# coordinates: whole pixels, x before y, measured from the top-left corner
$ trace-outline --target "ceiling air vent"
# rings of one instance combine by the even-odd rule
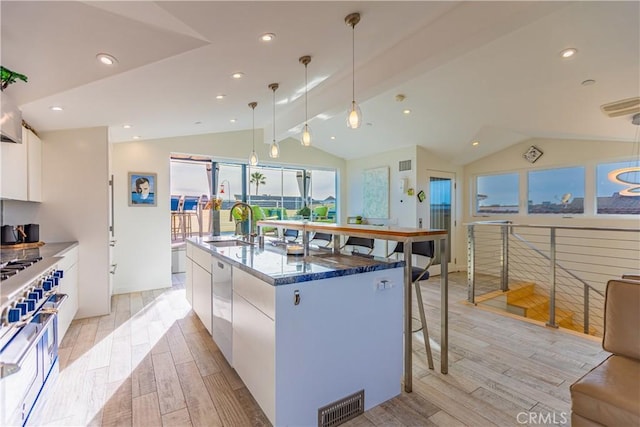
[[[634,97],[602,105],[601,110],[604,114],[611,118],[640,113],[640,97]]]
[[[411,170],[411,160],[406,160],[402,161],[399,161],[399,171],[407,171]]]

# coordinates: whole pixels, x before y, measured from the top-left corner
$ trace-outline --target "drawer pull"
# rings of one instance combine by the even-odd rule
[[[294,293],[294,305],[299,305],[300,303],[301,298],[300,295],[299,290],[295,290]]]

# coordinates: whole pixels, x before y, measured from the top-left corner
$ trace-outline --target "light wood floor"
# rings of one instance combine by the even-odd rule
[[[70,426],[91,425],[120,426],[261,426],[270,424],[236,373],[228,364],[184,298],[183,275],[174,275],[174,288],[113,296],[113,310],[110,315],[74,321],[59,348],[60,373],[44,405],[33,414],[30,424]],[[405,393],[372,409],[346,424],[352,426],[492,426],[540,425],[541,416],[547,423],[568,425],[570,410],[569,385],[608,356],[597,341],[479,309],[462,303],[466,296],[466,274],[450,274],[450,366],[448,375],[439,374],[439,278],[434,278],[422,284],[437,371],[428,371],[421,334],[414,334],[413,393]]]

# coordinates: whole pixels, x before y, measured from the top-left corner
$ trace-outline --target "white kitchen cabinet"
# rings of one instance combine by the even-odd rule
[[[213,256],[212,262],[212,336],[214,341],[230,365],[233,366],[232,349],[232,318],[233,306],[232,283],[232,269],[231,265]]]
[[[0,143],[1,151],[1,182],[0,195],[3,199],[22,200],[26,201],[28,197],[27,144],[27,130],[23,128],[23,143],[20,144],[5,142]]]
[[[198,316],[203,324],[211,335],[212,329],[212,295],[211,254],[194,246],[191,251],[192,259],[192,306],[194,311]]]
[[[27,201],[42,202],[42,143],[39,137],[29,130],[23,129],[23,143],[26,132],[27,148],[27,188],[28,186],[27,197]]]
[[[69,327],[78,310],[79,302],[78,273],[78,247],[76,246],[65,253],[63,259],[58,263],[58,268],[64,272],[64,276],[59,285],[59,293],[68,295],[67,300],[60,306],[59,311],[58,322],[59,340],[61,341]]]
[[[402,320],[403,294],[403,268],[398,268],[286,285],[273,286],[241,270],[233,268],[233,366],[270,421],[275,425],[317,425],[318,409],[361,390],[365,391],[364,410],[369,409],[401,393],[403,327]]]
[[[22,134],[22,144],[9,143],[5,142],[1,143],[1,163],[2,165],[1,178],[0,198],[25,201],[34,201],[38,202],[42,201],[42,142],[33,132],[23,127]]]
[[[276,348],[275,329],[275,287],[270,285],[251,275],[239,269],[234,269],[233,278],[233,366],[244,382],[271,422],[275,421],[275,389],[276,385],[275,366]]]
[[[185,295],[188,302],[191,307],[193,307],[193,261],[187,257],[185,267],[186,276],[185,281]]]

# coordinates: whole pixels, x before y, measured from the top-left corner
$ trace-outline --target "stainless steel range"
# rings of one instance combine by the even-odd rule
[[[39,397],[47,385],[51,383],[57,374],[58,335],[57,316],[59,307],[68,296],[58,293],[59,286],[64,277],[64,272],[56,268],[60,258],[53,257],[49,258],[33,257],[13,260],[0,264],[0,425],[25,425]]]

